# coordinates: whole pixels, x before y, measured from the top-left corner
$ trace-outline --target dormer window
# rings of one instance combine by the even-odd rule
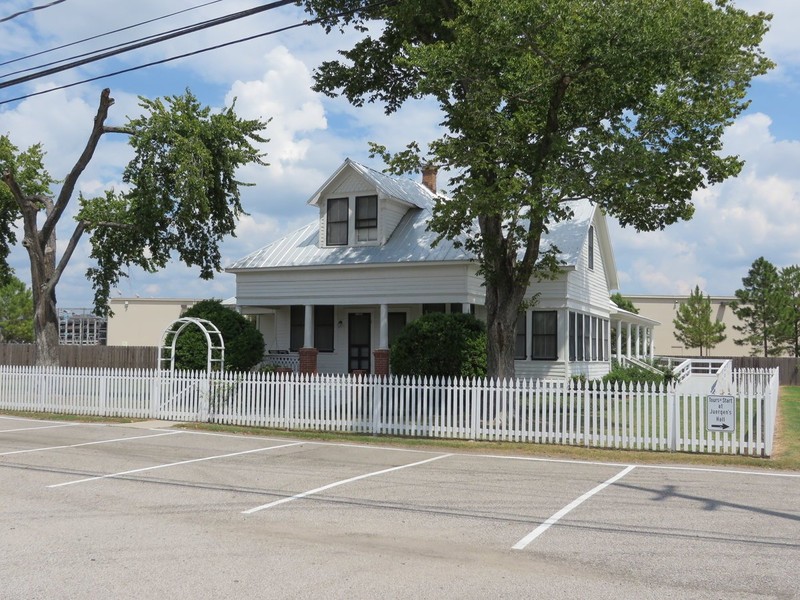
[[[377,240],[378,226],[378,204],[376,195],[358,196],[355,199],[355,229],[356,241],[360,242]]]
[[[326,239],[328,245],[348,245],[348,198],[333,198],[328,200],[327,211],[327,224]]]

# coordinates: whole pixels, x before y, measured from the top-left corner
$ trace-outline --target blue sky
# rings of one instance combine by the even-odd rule
[[[356,34],[326,34],[312,25],[193,57],[0,106],[0,133],[8,133],[19,148],[42,141],[50,173],[60,179],[71,169],[88,136],[101,88],[110,86],[115,102],[108,123],[121,123],[138,112],[137,95],[152,97],[181,93],[188,87],[205,103],[218,108],[237,97],[237,112],[246,117],[273,118],[267,130],[268,168],[245,168],[241,178],[257,184],[245,192],[244,204],[248,214],[237,228],[237,236],[223,242],[225,265],[315,218],[305,201],[347,156],[380,170],[384,165],[368,158],[368,140],[399,150],[413,139],[423,144],[437,136],[439,115],[433,102],[417,101],[388,118],[379,105],[354,108],[342,99],[330,99],[310,90],[313,68],[351,46]],[[779,267],[800,263],[800,35],[800,2],[789,0],[740,0],[737,5],[747,10],[772,12],[775,19],[763,46],[778,68],[753,83],[750,108],[726,133],[725,150],[747,160],[741,176],[695,194],[696,217],[658,232],[640,233],[611,224],[611,233],[622,294],[686,294],[697,285],[712,295],[733,295],[754,259],[762,255]],[[98,0],[69,0],[0,24],[0,62],[205,3],[209,0],[143,0],[109,3]],[[289,6],[21,85],[0,90],[0,101],[301,22],[305,17],[297,7]],[[120,284],[119,296],[227,298],[235,294],[233,275],[221,274],[210,282],[198,280],[197,271],[175,264],[155,275],[135,271]],[[208,6],[117,35],[28,60],[0,66],[0,76],[25,67],[265,4],[252,0],[220,0]],[[120,186],[120,173],[130,154],[123,138],[107,136],[78,186],[85,195],[96,195],[109,186]],[[89,307],[93,292],[83,276],[89,265],[88,246],[84,240],[58,287],[59,307]],[[4,0],[0,5],[0,17],[43,4],[45,0]],[[11,258],[18,275],[29,283],[27,256],[18,248]],[[70,237],[72,222],[59,228],[60,241]]]

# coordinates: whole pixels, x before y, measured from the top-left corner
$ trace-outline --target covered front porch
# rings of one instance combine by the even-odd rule
[[[615,329],[614,344],[612,351],[612,357],[617,360],[621,360],[625,358],[641,360],[654,360],[655,342],[654,328],[661,323],[659,322],[622,309],[616,308],[616,313],[611,315],[611,320]]]
[[[262,364],[301,373],[356,373],[386,375],[390,374],[390,351],[393,342],[407,324],[430,312],[470,313],[483,320],[486,316],[484,305],[473,302],[439,302],[433,303],[322,305],[240,306],[240,311],[254,320],[265,339],[266,352]],[[611,369],[611,357],[651,358],[653,354],[655,321],[620,310],[606,318],[563,308],[555,309],[540,305],[521,314],[516,335],[516,370],[518,378],[557,379],[580,375],[593,379],[600,378]]]
[[[408,323],[429,312],[471,313],[483,318],[483,308],[473,303],[447,302],[448,303],[348,305],[240,306],[241,313],[252,318],[264,337],[266,353],[262,364],[303,373],[356,373],[386,375],[390,372],[389,353],[393,341]]]

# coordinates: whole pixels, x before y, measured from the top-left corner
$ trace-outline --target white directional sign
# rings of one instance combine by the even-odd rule
[[[735,430],[735,399],[733,396],[711,395],[707,395],[707,401],[706,422],[708,431],[716,431],[731,432]]]

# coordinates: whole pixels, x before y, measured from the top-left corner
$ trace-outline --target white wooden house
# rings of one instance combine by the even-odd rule
[[[236,304],[244,315],[254,315],[273,362],[306,371],[387,373],[391,342],[404,325],[427,312],[470,312],[485,319],[484,290],[477,266],[468,252],[445,239],[434,247],[435,233],[426,230],[435,196],[435,172],[423,173],[423,183],[388,176],[347,159],[307,202],[318,211],[312,223],[238,260],[226,270],[236,275]],[[563,265],[562,275],[552,281],[532,282],[528,295],[540,294],[538,302],[521,317],[518,325],[516,374],[521,377],[603,376],[610,368],[612,346],[636,358],[652,354],[653,327],[657,322],[620,310],[609,299],[609,291],[617,288],[617,275],[604,213],[586,200],[571,203],[574,218],[551,226],[543,243],[557,246]],[[612,341],[612,329],[618,334]]]

